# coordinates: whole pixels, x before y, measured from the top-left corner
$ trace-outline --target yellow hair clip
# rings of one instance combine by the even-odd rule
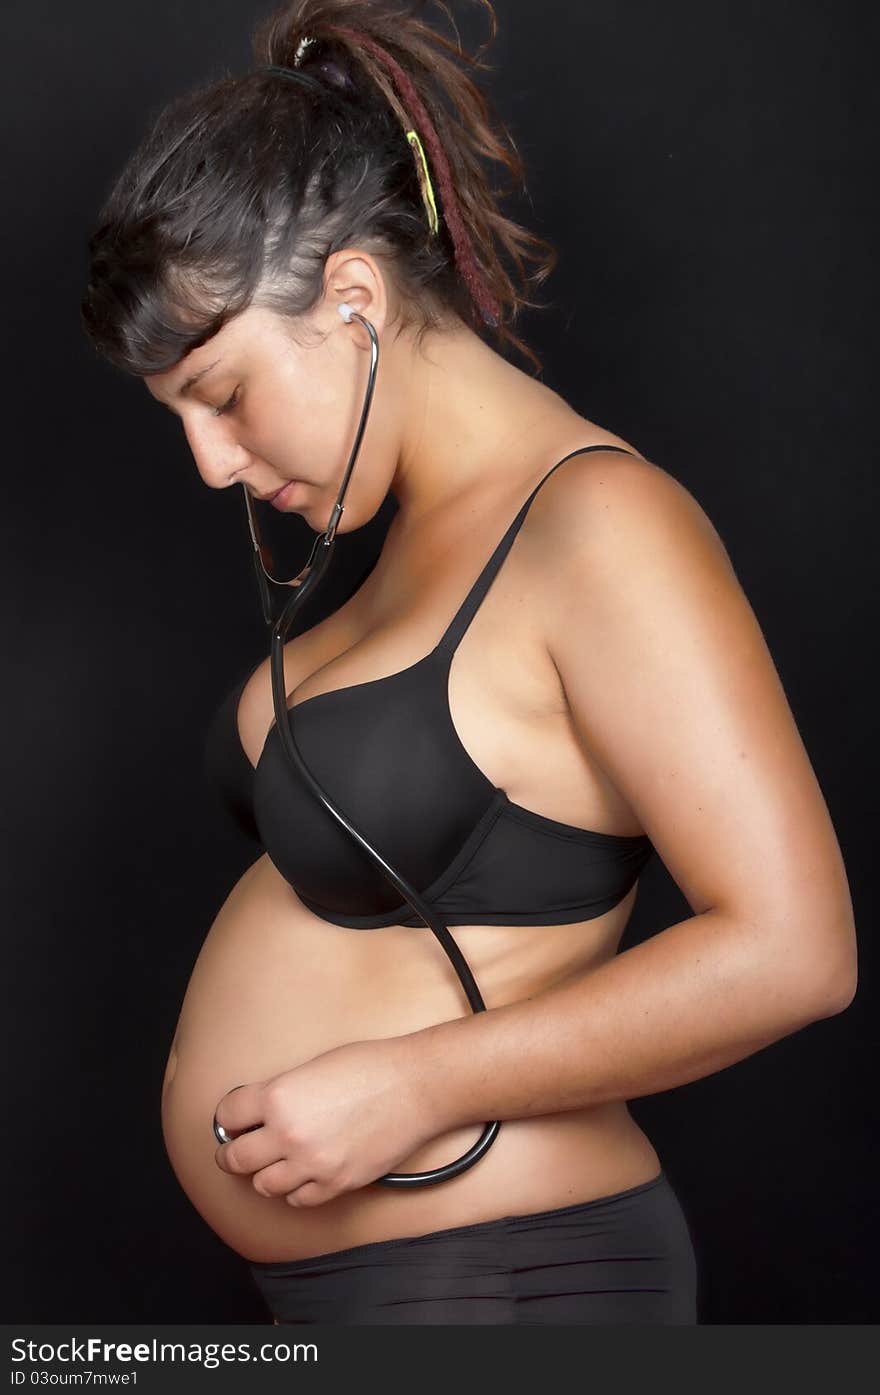
[[[428,218],[431,234],[437,234],[439,226],[439,221],[434,194],[425,154],[420,138],[415,130],[410,130],[405,133],[409,143],[415,147],[418,153],[417,171],[423,198],[428,214]]]

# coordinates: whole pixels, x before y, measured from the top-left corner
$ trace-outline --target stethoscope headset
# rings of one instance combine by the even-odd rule
[[[249,490],[244,489],[257,581],[264,620],[271,628],[271,682],[276,725],[284,752],[297,773],[326,808],[366,852],[436,936],[454,968],[474,1013],[485,1010],[485,1005],[470,968],[449,931],[418,893],[332,802],[302,758],[293,737],[284,676],[283,647],[294,618],[313,592],[329,565],[353,467],[358,455],[374,392],[379,352],[378,336],[371,322],[344,302],[337,309],[346,324],[356,319],[365,328],[371,339],[371,357],[367,389],[352,452],[325,532],[317,536],[306,566],[293,581],[282,582],[271,574],[271,556],[259,533]],[[500,1121],[488,1123],[477,1141],[460,1157],[440,1167],[412,1173],[386,1173],[375,1180],[387,1186],[412,1187],[444,1182],[466,1171],[484,1155],[499,1133]],[[273,619],[272,599],[267,583],[297,587],[277,619]],[[214,1115],[213,1132],[221,1144],[232,1141]]]

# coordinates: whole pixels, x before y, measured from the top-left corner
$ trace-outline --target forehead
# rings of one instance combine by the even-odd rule
[[[277,317],[264,308],[248,307],[203,344],[194,349],[170,369],[143,378],[148,388],[156,396],[166,397],[184,395],[215,370],[221,370],[241,361],[245,353],[250,357],[258,356],[261,348],[265,348],[270,338],[278,333]]]

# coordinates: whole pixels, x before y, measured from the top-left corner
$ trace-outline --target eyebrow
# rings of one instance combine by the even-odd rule
[[[185,396],[191,387],[195,385],[198,381],[209,373],[221,360],[219,359],[214,361],[191,376],[184,382],[180,389],[180,395]]]
[[[185,396],[192,387],[215,368],[223,359],[219,358],[186,379],[179,391],[179,396]],[[175,412],[174,407],[170,403],[162,402],[169,411]]]

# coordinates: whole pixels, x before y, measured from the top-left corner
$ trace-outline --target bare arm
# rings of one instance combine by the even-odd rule
[[[695,914],[609,961],[525,1001],[439,1024],[402,1039],[442,1126],[541,1114],[662,1091],[718,1071],[811,1022],[845,1009],[856,988],[856,938],[845,868],[827,809],[757,622],[714,527],[691,495],[667,473],[648,462],[592,455],[545,486],[534,525],[544,531],[553,595],[548,594],[548,646],[562,681],[576,730],[630,803]]]
[[[657,1093],[714,1073],[814,1021],[843,1009],[853,995],[848,991],[834,999],[830,990],[803,999],[789,980],[784,954],[775,961],[755,941],[766,938],[766,926],[749,926],[723,911],[709,910],[665,930],[593,970],[566,981],[527,1000],[427,1028],[406,1038],[410,1073],[414,1068],[432,1101],[431,1116],[439,1131],[465,1124],[546,1114]]]

